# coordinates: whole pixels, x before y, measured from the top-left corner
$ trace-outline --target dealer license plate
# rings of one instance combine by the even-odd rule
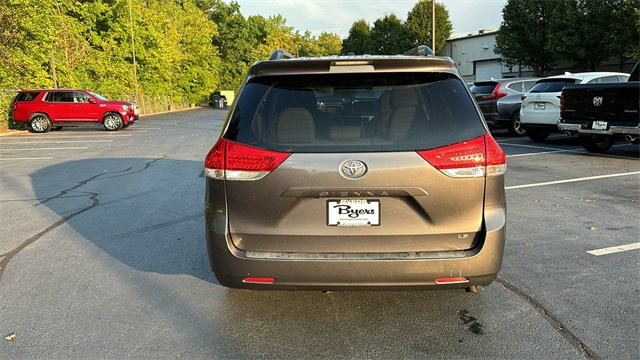
[[[380,225],[380,200],[354,199],[342,199],[340,200],[327,200],[327,224],[330,226],[357,227],[376,226]]]
[[[592,125],[592,129],[597,130],[606,130],[608,125],[607,121],[593,121]]]
[[[534,105],[534,110],[545,110],[546,104],[543,102],[535,102]]]

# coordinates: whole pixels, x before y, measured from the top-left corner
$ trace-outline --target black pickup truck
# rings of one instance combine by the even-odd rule
[[[616,140],[624,140],[628,142],[638,144],[640,136],[640,86],[639,61],[635,66],[629,78],[627,83],[596,84],[580,85],[568,85],[563,88],[561,98],[561,118],[558,123],[558,129],[572,135],[577,133],[584,148],[590,152],[599,153],[604,153],[608,151]]]

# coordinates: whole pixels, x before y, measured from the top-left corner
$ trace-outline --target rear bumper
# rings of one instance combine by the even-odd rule
[[[445,252],[418,255],[414,254],[360,254],[360,258],[352,254],[310,254],[306,259],[298,254],[277,253],[248,253],[235,247],[226,232],[226,214],[218,208],[205,204],[205,217],[208,253],[211,266],[216,277],[221,284],[228,287],[259,289],[312,289],[329,290],[426,288],[435,289],[462,288],[472,285],[488,285],[495,279],[501,267],[504,249],[506,221],[506,206],[485,206],[485,236],[473,249],[449,253]],[[452,284],[436,284],[436,278],[461,276],[470,280],[466,283]],[[275,278],[274,284],[253,284],[241,282],[246,277]]]
[[[640,135],[640,124],[634,127],[630,126],[620,126],[612,125],[606,130],[594,130],[588,128],[588,122],[582,123],[565,123],[559,120],[557,126],[560,131],[568,131],[572,133],[584,134],[605,135]]]

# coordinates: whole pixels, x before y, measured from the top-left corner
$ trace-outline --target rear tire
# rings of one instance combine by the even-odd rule
[[[30,120],[29,127],[30,131],[34,133],[45,133],[51,130],[52,125],[50,119],[46,115],[42,114],[37,114]]]
[[[551,132],[549,130],[535,129],[527,129],[526,132],[527,136],[533,140],[534,141],[543,141],[549,136]]]
[[[102,123],[103,123],[103,127],[108,131],[116,131],[122,128],[123,126],[123,120],[121,116],[119,114],[115,113],[107,113],[104,117]]]
[[[615,140],[614,140],[613,136],[607,135],[581,135],[579,138],[582,145],[586,150],[592,153],[606,153],[613,145]]]
[[[523,136],[526,134],[526,130],[522,127],[522,125],[520,121],[520,117],[519,112],[516,112],[512,117],[508,129],[509,135],[514,136]]]

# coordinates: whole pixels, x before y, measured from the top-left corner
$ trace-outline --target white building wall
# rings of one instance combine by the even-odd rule
[[[451,57],[457,65],[459,71],[466,81],[486,80],[490,77],[500,78],[504,76],[517,76],[519,72],[517,65],[510,68],[505,66],[500,62],[501,56],[493,52],[496,44],[497,30],[489,30],[482,33],[471,34],[465,37],[456,38],[448,40],[445,44],[442,55]],[[522,75],[528,75],[528,72]]]

